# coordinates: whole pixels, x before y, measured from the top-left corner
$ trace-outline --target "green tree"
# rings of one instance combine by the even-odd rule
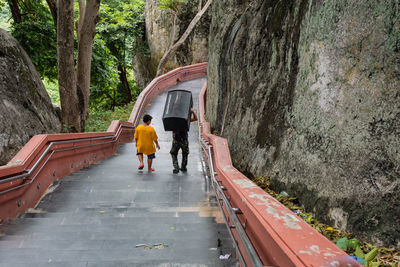
[[[94,40],[93,48],[92,63],[91,89],[90,100],[90,106],[103,109],[112,109],[112,111],[119,101],[120,97],[117,91],[117,89],[119,82],[119,78],[117,64],[117,59],[114,57],[106,46],[103,40],[97,36]]]
[[[140,49],[133,44],[135,44],[134,40],[141,37],[144,33],[144,19],[143,15],[144,11],[144,0],[124,0],[120,1],[112,0],[105,0],[102,4],[102,8],[100,12],[100,20],[97,27],[99,38],[103,40],[105,45],[116,60],[116,64],[119,78],[119,82],[116,89],[114,88],[113,106],[124,104],[131,102],[133,98],[132,92],[133,82],[129,78],[129,73],[132,69],[131,60],[133,52]],[[111,95],[107,94],[109,99]]]
[[[42,78],[53,81],[58,79],[63,118],[63,124],[71,131],[82,131],[87,117],[89,104],[99,107],[112,109],[116,106],[128,103],[138,94],[140,89],[136,86],[132,76],[132,53],[139,53],[144,54],[148,53],[145,44],[135,41],[142,38],[144,34],[144,0],[103,0],[101,12],[97,14],[96,10],[100,0],[9,0],[1,2],[0,9],[11,15],[12,19],[11,33],[17,38],[32,60]],[[91,25],[88,29],[88,24],[84,22],[85,17]],[[62,26],[58,25],[60,20],[66,22]],[[61,32],[57,43],[57,35],[61,28]],[[93,39],[93,50],[91,48]],[[62,74],[60,76],[60,65]],[[7,10],[3,7],[7,5]],[[60,9],[56,8],[57,4]]]
[[[74,0],[58,0],[57,5],[58,9],[57,18],[58,67],[58,77],[62,114],[62,122],[65,130],[76,132],[81,132],[85,130],[85,122],[89,114],[90,82],[93,41],[96,31],[96,25],[98,21],[98,14],[100,6],[100,0],[79,0],[79,18],[76,24],[76,34],[78,42],[76,68],[73,55],[74,53]]]
[[[56,29],[53,23],[53,19],[49,9],[43,0],[7,0],[12,14],[11,33],[19,42],[30,57],[38,72],[41,77],[53,80],[57,78],[57,46]]]

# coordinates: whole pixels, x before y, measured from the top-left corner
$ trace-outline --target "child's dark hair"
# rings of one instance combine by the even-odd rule
[[[144,123],[148,123],[147,122],[152,120],[152,117],[150,115],[146,114],[145,116],[144,114],[143,121]]]

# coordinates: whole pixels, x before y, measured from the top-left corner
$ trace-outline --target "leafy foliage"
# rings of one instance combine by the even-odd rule
[[[124,0],[120,1],[114,0],[103,0],[101,5],[97,27],[97,33],[94,40],[92,60],[91,89],[90,105],[99,108],[107,108],[112,109],[118,105],[124,105],[140,93],[140,89],[135,84],[132,73],[132,55],[138,53],[149,55],[147,45],[140,42],[136,43],[135,39],[144,36],[144,0]],[[21,44],[32,60],[39,74],[43,79],[53,102],[59,103],[59,94],[54,92],[57,76],[57,42],[56,29],[49,8],[44,0],[18,0],[19,8],[23,18],[22,23],[16,23],[11,20],[11,14],[6,2],[2,1],[0,8],[1,22],[11,21],[11,33]],[[76,20],[79,16],[78,2],[75,2]]]
[[[171,10],[175,12],[178,12],[181,5],[188,3],[188,0],[158,0],[160,9],[169,10]]]
[[[113,0],[102,1],[99,17],[99,22],[97,25],[97,34],[93,52],[94,50],[92,69],[94,78],[92,80],[91,103],[105,107],[113,108],[114,106],[124,104],[130,101],[129,97],[133,97],[139,93],[139,89],[131,78],[132,68],[131,60],[134,53],[146,51],[145,48],[135,46],[134,38],[142,38],[144,31],[144,0],[138,0],[131,1],[125,0],[119,1]]]
[[[19,42],[30,57],[38,72],[42,78],[46,78],[53,80],[57,78],[57,41],[56,30],[49,10],[41,0],[33,0],[31,1],[23,1],[24,5],[21,5],[22,13],[24,14],[22,23],[17,23],[13,22],[11,28],[11,33]]]
[[[46,78],[43,82],[48,93],[50,97],[52,103],[57,104],[55,105],[61,106],[60,102],[60,98],[57,81],[51,81],[47,79]]]
[[[10,19],[11,19],[10,13],[9,9],[7,5],[5,5],[5,2],[1,1],[0,2],[0,28],[5,29],[3,30],[9,31],[9,30],[11,27]]]
[[[105,46],[104,41],[98,38],[94,38],[93,49],[91,71],[92,72],[91,79],[91,85],[90,106],[97,106],[103,108],[111,108],[112,104],[112,97],[107,95],[114,95],[119,82],[118,75],[118,71],[115,57],[110,53],[109,49]]]
[[[85,131],[88,132],[102,132],[107,130],[113,120],[117,120],[128,121],[130,113],[134,106],[134,102],[132,102],[127,105],[115,107],[114,111],[104,109],[95,107],[92,107],[90,110],[89,118],[86,122],[86,126]]]

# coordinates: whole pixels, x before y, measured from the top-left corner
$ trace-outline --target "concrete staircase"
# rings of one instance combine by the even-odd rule
[[[121,145],[116,155],[62,179],[53,186],[35,209],[5,225],[0,225],[0,267],[35,266],[221,266],[236,266],[237,262],[231,240],[208,180],[204,175],[202,167],[199,146],[196,141],[197,125],[192,125],[190,133],[190,152],[188,169],[186,173],[173,174],[169,152],[171,140],[170,133],[163,132],[161,117],[163,105],[150,105],[148,112],[155,118],[153,124],[159,136],[161,150],[157,151],[154,163],[155,172],[137,171],[138,162],[133,144]],[[232,254],[227,260],[221,260],[220,255]],[[156,98],[159,103],[163,103],[164,93]]]

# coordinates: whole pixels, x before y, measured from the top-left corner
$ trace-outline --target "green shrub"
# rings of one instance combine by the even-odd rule
[[[119,106],[115,107],[114,111],[96,108],[90,108],[88,121],[86,121],[85,130],[87,132],[102,132],[107,130],[113,120],[129,121],[128,120],[131,112],[133,108],[135,102],[132,102],[124,106]]]

